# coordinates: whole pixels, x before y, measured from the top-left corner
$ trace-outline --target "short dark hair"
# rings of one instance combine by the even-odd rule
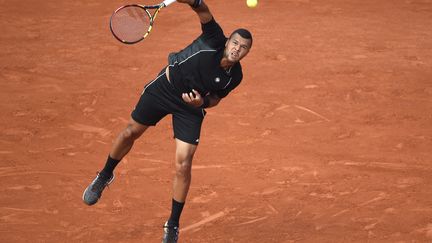
[[[231,38],[235,33],[239,34],[242,38],[249,39],[250,41],[250,48],[252,45],[253,40],[251,32],[246,29],[240,28],[232,32],[229,38],[230,40]]]

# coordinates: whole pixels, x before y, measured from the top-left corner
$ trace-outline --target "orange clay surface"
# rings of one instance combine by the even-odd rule
[[[262,0],[256,9],[248,9],[244,1],[207,0],[211,10],[227,34],[239,27],[249,28],[254,33],[254,45],[249,55],[242,61],[244,76],[243,83],[216,107],[209,110],[203,126],[201,142],[194,160],[192,184],[181,222],[180,242],[432,242],[432,1],[428,0]],[[186,5],[176,3],[161,11],[150,37],[137,45],[124,45],[115,40],[109,31],[108,22],[111,12],[126,1],[60,1],[48,0],[20,1],[2,0],[0,11],[1,30],[0,69],[0,242],[160,242],[163,224],[170,212],[174,149],[170,116],[147,131],[117,168],[115,182],[106,190],[100,202],[90,208],[81,201],[82,192],[103,166],[113,140],[125,126],[145,84],[154,77],[166,63],[168,53],[183,48],[201,32],[198,19]]]

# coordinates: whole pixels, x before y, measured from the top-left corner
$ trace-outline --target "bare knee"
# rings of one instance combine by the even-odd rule
[[[182,179],[186,181],[190,180],[191,176],[192,160],[193,160],[194,154],[197,148],[197,145],[190,144],[182,141],[178,139],[176,139],[176,157],[175,161],[176,169],[176,175],[178,179]]]
[[[130,124],[120,133],[120,137],[124,140],[131,141],[133,141],[140,137],[147,127],[141,125]]]
[[[186,156],[188,157],[178,158],[177,157],[176,164],[176,176],[185,180],[190,180],[191,176],[192,160],[192,156]]]

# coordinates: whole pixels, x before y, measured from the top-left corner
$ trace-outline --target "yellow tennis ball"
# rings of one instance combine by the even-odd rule
[[[258,2],[258,0],[247,0],[246,2],[248,7],[251,8],[253,8],[257,6]]]

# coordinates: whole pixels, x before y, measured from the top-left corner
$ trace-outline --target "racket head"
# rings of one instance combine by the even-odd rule
[[[144,39],[148,34],[151,30],[153,22],[152,17],[146,6],[135,4],[131,4],[122,6],[116,10],[115,10],[110,19],[110,29],[114,37],[121,42],[125,44],[134,44]]]

